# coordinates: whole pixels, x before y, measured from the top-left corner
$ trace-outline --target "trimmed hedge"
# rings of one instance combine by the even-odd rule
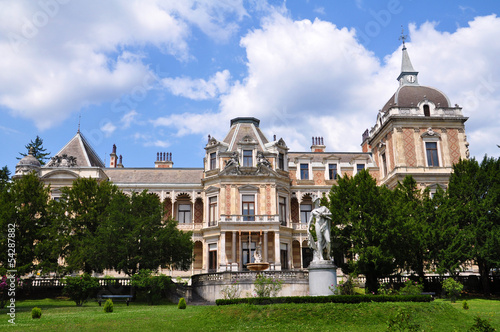
[[[433,298],[429,295],[332,295],[330,296],[302,296],[280,297],[265,297],[226,299],[216,299],[216,305],[246,304],[263,305],[271,304],[292,303],[351,303],[374,302],[431,302]]]

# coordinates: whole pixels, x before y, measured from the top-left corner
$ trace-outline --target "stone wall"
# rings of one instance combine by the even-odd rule
[[[224,286],[232,285],[237,280],[241,293],[240,297],[253,297],[255,293],[253,284],[258,273],[262,273],[264,276],[282,280],[283,282],[283,287],[278,296],[305,296],[309,294],[309,283],[307,271],[269,271],[257,272],[250,271],[246,272],[223,272],[192,275],[192,288],[195,293],[206,301],[213,302],[217,299],[222,299],[223,295],[221,291]]]

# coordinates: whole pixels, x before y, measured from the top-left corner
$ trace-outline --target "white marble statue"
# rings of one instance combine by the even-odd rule
[[[257,263],[261,263],[262,261],[262,249],[260,241],[258,245],[257,243],[256,249],[254,253],[254,262]]]
[[[313,262],[331,260],[331,242],[330,238],[331,222],[331,212],[327,207],[323,206],[319,206],[320,199],[318,198],[314,201],[315,207],[312,211],[307,225],[309,246],[313,251]],[[311,225],[315,225],[315,230],[317,241],[315,241],[310,229]],[[326,260],[323,256],[323,252],[326,248]]]

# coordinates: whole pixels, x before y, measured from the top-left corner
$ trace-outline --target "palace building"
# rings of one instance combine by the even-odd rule
[[[340,176],[352,176],[366,168],[379,184],[392,188],[407,175],[412,175],[421,188],[429,187],[431,191],[440,186],[445,188],[454,163],[469,156],[464,124],[467,119],[458,105],[453,106],[446,95],[439,90],[419,84],[418,72],[414,70],[406,48],[403,43],[401,72],[397,78],[399,86],[395,93],[378,112],[374,126],[363,133],[360,152],[342,152],[328,151],[321,137],[313,137],[310,151],[290,151],[284,139],[268,138],[262,133],[260,120],[252,117],[239,117],[231,120],[227,135],[221,138],[209,137],[205,148],[204,168],[175,168],[170,153],[158,153],[151,168],[124,167],[115,145],[112,150],[108,168],[99,158],[80,131],[43,167],[30,155],[22,159],[16,167],[16,177],[35,170],[43,181],[51,186],[52,196],[56,199],[61,193],[60,189],[79,177],[91,177],[101,181],[111,181],[125,192],[146,190],[159,196],[164,205],[165,213],[177,220],[179,229],[193,231],[194,261],[189,271],[160,271],[166,274],[176,276],[189,276],[208,272],[245,271],[247,263],[253,262],[255,249],[260,245],[263,261],[270,263],[270,270],[281,271],[306,269],[312,259],[312,253],[308,246],[306,225],[313,206],[313,199],[327,194]]]

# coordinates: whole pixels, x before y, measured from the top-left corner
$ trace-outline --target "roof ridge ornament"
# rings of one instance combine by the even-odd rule
[[[401,37],[400,35],[399,40],[402,40],[403,50],[407,49],[406,48],[405,41],[407,40],[408,36],[407,34],[404,34],[404,28],[402,24],[401,27]]]

